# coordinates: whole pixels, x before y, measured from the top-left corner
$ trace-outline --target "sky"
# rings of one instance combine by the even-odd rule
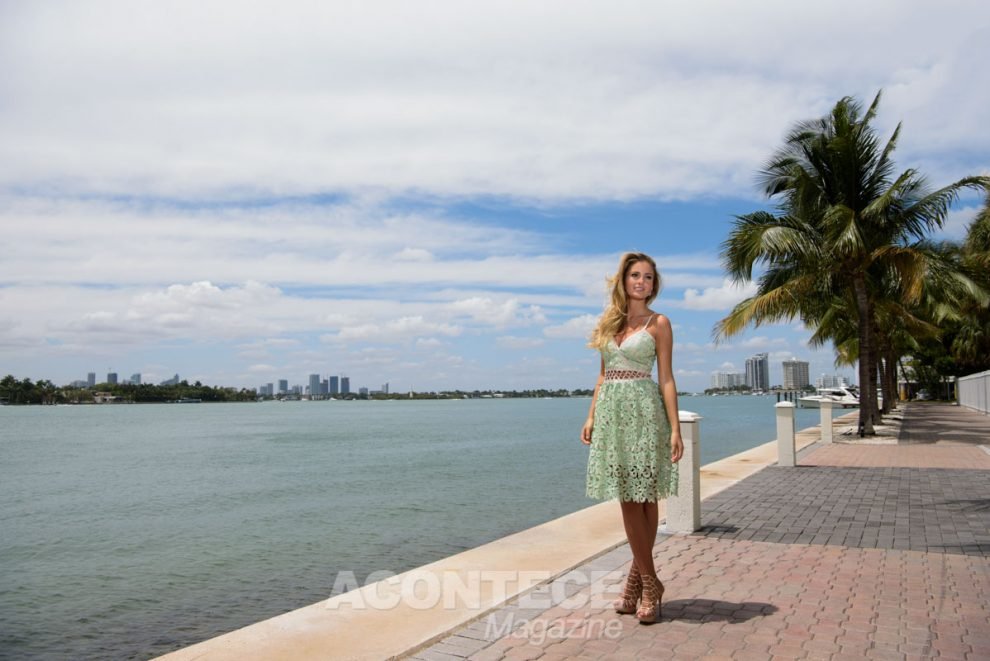
[[[156,383],[173,375],[214,385],[254,387],[281,379],[306,385],[310,373],[349,375],[353,386],[394,390],[591,388],[600,362],[584,342],[605,300],[605,282],[625,250],[647,251],[659,264],[665,288],[653,308],[670,316],[675,338],[673,361],[679,390],[702,391],[715,371],[743,371],[747,356],[769,352],[772,383],[780,383],[782,359],[809,360],[811,375],[856,372],[834,367],[832,347],[808,348],[809,331],[798,320],[755,328],[716,344],[711,329],[754,285],[726,280],[719,252],[736,216],[767,207],[755,183],[757,172],[795,122],[824,115],[844,95],[867,102],[884,90],[876,126],[885,135],[904,124],[895,158],[899,169],[917,168],[937,187],[969,174],[990,174],[990,72],[990,5],[980,2],[622,2],[224,2],[0,2],[0,373],[63,383],[110,371]],[[982,200],[966,195],[954,206],[938,238],[960,238]]]

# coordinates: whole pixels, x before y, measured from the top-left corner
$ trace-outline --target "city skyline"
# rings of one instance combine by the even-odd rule
[[[809,348],[810,330],[797,320],[754,328],[716,344],[711,330],[755,285],[728,280],[719,253],[736,216],[767,208],[756,175],[796,122],[820,117],[845,95],[868,101],[884,90],[875,127],[886,138],[900,122],[897,169],[917,168],[934,187],[990,170],[990,134],[983,128],[990,87],[982,67],[990,48],[981,31],[990,23],[990,7],[969,3],[935,13],[918,0],[887,6],[840,1],[809,23],[809,10],[798,5],[577,5],[555,1],[478,8],[442,1],[420,10],[413,35],[403,4],[278,6],[211,3],[206,20],[189,20],[192,5],[179,3],[170,12],[112,0],[94,7],[64,2],[55,13],[33,3],[4,3],[0,9],[0,55],[7,64],[0,93],[0,220],[9,254],[0,263],[0,372],[66,383],[98,365],[125,365],[153,384],[180,373],[192,381],[250,388],[325,366],[401,390],[592,388],[601,362],[585,340],[606,298],[605,282],[625,250],[645,251],[657,259],[665,287],[653,307],[673,321],[675,378],[681,391],[702,391],[713,371],[744,372],[747,356],[767,352],[771,383],[781,382],[779,361],[800,354],[813,375],[835,371],[832,347]],[[967,193],[956,202],[934,240],[960,239],[983,199]]]

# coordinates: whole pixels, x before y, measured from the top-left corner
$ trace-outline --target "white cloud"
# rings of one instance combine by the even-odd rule
[[[965,206],[950,210],[945,220],[942,230],[945,238],[951,239],[957,241],[961,241],[965,239],[967,230],[969,225],[974,219],[981,207],[975,206]]]
[[[442,359],[452,379],[488,379],[493,368],[475,365],[492,346],[511,344],[515,327],[543,327],[543,338],[586,338],[605,298],[603,281],[616,267],[615,242],[577,225],[537,224],[536,214],[617,201],[756,196],[751,177],[795,120],[821,115],[845,93],[869,101],[878,88],[886,90],[877,124],[885,131],[905,121],[896,162],[922,170],[936,186],[986,167],[990,136],[983,128],[990,86],[980,63],[990,58],[989,8],[950,0],[934,12],[919,0],[864,5],[841,0],[808,28],[809,9],[791,3],[577,4],[560,0],[470,6],[448,0],[423,5],[381,0],[351,4],[288,0],[280,6],[183,0],[162,5],[109,0],[96,5],[5,3],[0,10],[0,99],[0,219],[6,250],[0,265],[0,355],[9,369],[35,369],[25,355],[60,367],[73,355],[106,356],[132,348],[137,361],[173,341],[220,344],[241,363],[216,369],[248,376],[251,363],[305,371],[365,339],[380,344],[404,338],[393,364],[417,364],[443,346],[465,353]],[[731,351],[787,347],[782,339],[711,347],[705,325],[751,290],[735,291],[724,281],[715,252],[692,239],[691,253],[656,255],[667,288],[656,309],[679,308],[689,330],[674,332],[685,359],[741,359]],[[978,201],[968,197],[947,219],[946,235],[958,238]],[[678,226],[664,245],[677,246],[681,229],[700,214],[698,206],[656,220]],[[156,373],[171,376],[178,351],[164,350]],[[300,338],[297,345],[268,342],[285,334]],[[385,353],[355,353],[369,365]]]
[[[751,281],[744,283],[735,283],[729,279],[723,279],[721,286],[708,287],[701,291],[694,288],[686,289],[680,307],[696,310],[729,310],[737,304],[746,298],[755,295],[757,291],[757,284]]]
[[[497,346],[510,349],[529,349],[539,347],[545,344],[545,340],[541,338],[510,336],[500,336],[496,338]]]
[[[499,328],[503,328],[507,326],[521,326],[547,322],[546,318],[539,306],[521,306],[517,299],[511,298],[498,303],[490,298],[472,297],[452,302],[448,306],[450,310],[459,315],[467,315],[473,321]]]
[[[324,336],[325,341],[355,341],[397,343],[405,342],[420,336],[431,336],[435,335],[454,336],[460,335],[462,329],[458,326],[450,324],[427,321],[421,314],[394,319],[384,323],[366,324],[341,328],[338,334]]]
[[[598,321],[598,317],[590,314],[585,314],[577,317],[573,317],[562,324],[544,327],[543,333],[546,337],[555,338],[589,338]]]
[[[710,345],[693,342],[681,342],[675,340],[674,348],[677,353],[684,352],[691,353],[708,352],[712,349]]]
[[[419,248],[412,248],[406,247],[394,255],[394,259],[402,261],[424,262],[433,260],[434,256],[430,251]]]
[[[160,6],[123,2],[79,3],[4,5],[0,57],[8,65],[0,85],[0,186],[21,189],[54,184],[66,190],[188,196],[246,191],[266,196],[349,190],[427,191],[443,195],[491,194],[540,199],[627,199],[640,196],[689,197],[718,191],[751,193],[751,174],[794,119],[820,114],[842,94],[888,89],[887,115],[905,121],[918,158],[938,163],[931,150],[963,149],[985,154],[990,139],[982,128],[986,98],[982,63],[988,59],[987,7],[959,1],[943,3],[936,13],[919,0],[895,4],[836,1],[809,26],[810,9],[789,3],[577,4],[563,0],[467,6],[452,0],[413,6],[398,0],[348,4],[299,1],[279,4],[172,2]],[[947,171],[959,164],[939,163]]]
[[[770,338],[766,336],[755,336],[746,339],[739,344],[741,348],[756,350],[757,349],[765,350],[776,346],[787,346],[787,341],[782,338]]]

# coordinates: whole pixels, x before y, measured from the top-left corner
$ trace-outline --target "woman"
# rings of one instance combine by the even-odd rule
[[[650,310],[649,305],[659,293],[661,282],[653,259],[643,253],[627,253],[622,256],[616,275],[609,280],[611,300],[601,317],[588,345],[601,351],[601,368],[588,416],[581,433],[582,442],[591,446],[587,474],[587,495],[597,499],[617,498],[620,502],[624,526],[634,558],[620,599],[614,603],[618,613],[635,613],[641,623],[654,623],[660,614],[660,602],[664,589],[657,576],[653,560],[653,549],[658,527],[658,499],[677,493],[677,471],[672,465],[682,457],[683,447],[679,425],[676,387],[671,367],[672,331],[669,319]],[[654,359],[658,366],[658,385],[651,378]]]

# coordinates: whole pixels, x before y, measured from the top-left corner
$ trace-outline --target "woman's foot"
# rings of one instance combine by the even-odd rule
[[[642,602],[638,610],[636,610],[636,615],[642,624],[653,624],[659,619],[661,611],[661,599],[665,588],[658,578],[648,575],[641,576],[642,586]]]
[[[631,614],[636,613],[637,606],[643,590],[643,582],[637,567],[634,562],[629,570],[621,598],[612,603],[616,612],[622,614]]]

